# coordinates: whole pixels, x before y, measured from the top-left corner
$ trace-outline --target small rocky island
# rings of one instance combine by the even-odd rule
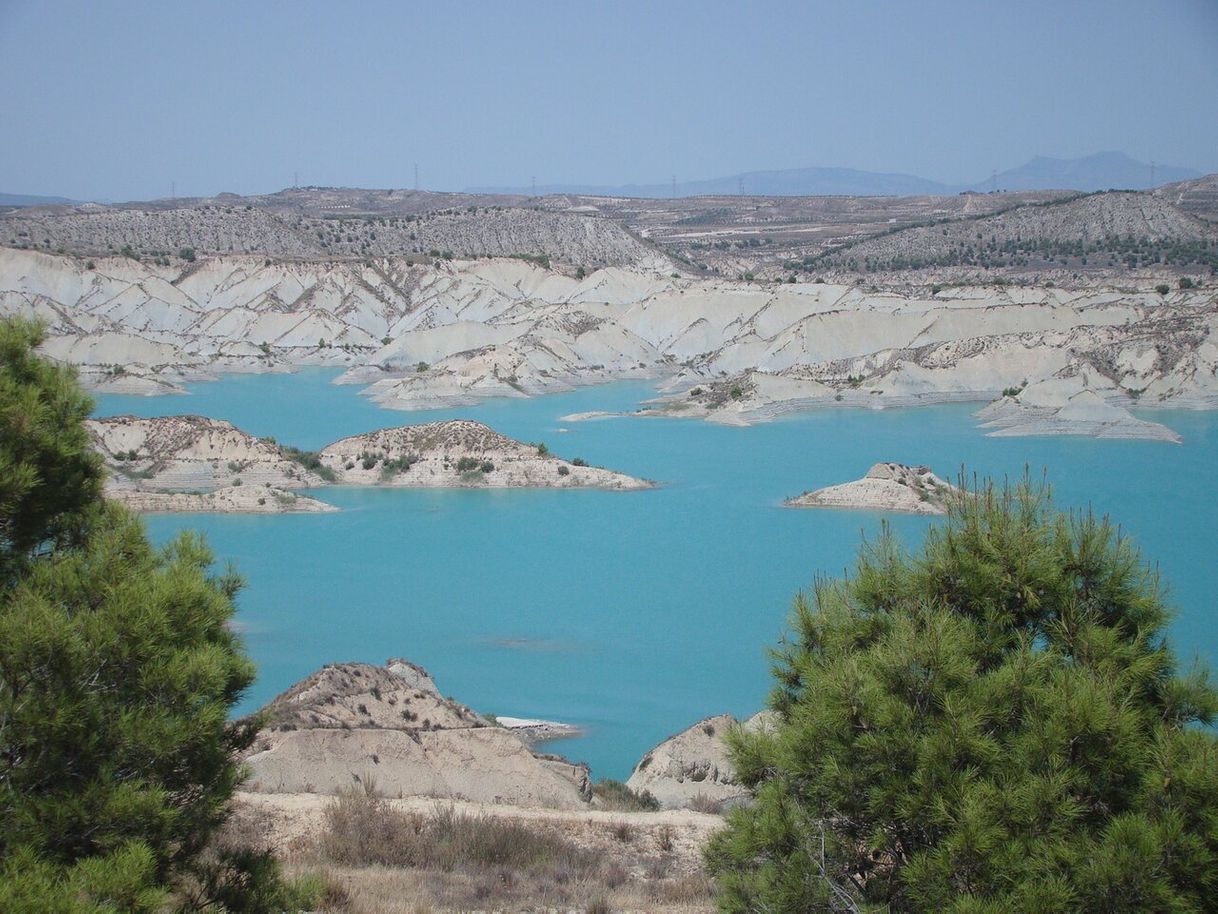
[[[292,491],[334,484],[445,488],[597,488],[627,490],[650,488],[653,483],[587,464],[578,458],[568,461],[551,455],[545,446],[518,442],[472,420],[455,420],[384,429],[343,439],[315,453],[282,446],[272,439],[255,437],[225,421],[195,415],[152,418],[121,416],[87,422],[94,449],[102,456],[108,471],[106,494],[138,511],[183,512],[315,512],[336,510],[332,506]]]
[[[848,483],[826,487],[786,500],[784,504],[790,507],[820,507],[861,509],[931,515],[946,514],[948,500],[958,489],[934,474],[927,466],[910,466],[897,463],[883,462],[873,465],[864,478]]]

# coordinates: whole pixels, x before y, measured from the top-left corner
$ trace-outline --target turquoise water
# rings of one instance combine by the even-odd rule
[[[560,415],[590,410],[629,410],[655,393],[647,383],[619,384],[527,400],[493,400],[477,407],[412,414],[382,410],[358,395],[358,388],[332,385],[333,370],[312,370],[293,375],[236,376],[197,386],[189,395],[155,398],[101,396],[97,415],[198,413],[228,419],[249,432],[310,449],[371,428],[455,417],[475,418],[517,439],[546,442],[553,452],[662,481],[663,488],[646,492],[327,489],[321,496],[345,510],[336,514],[268,516],[152,515],[146,524],[157,541],[187,526],[203,531],[221,561],[232,560],[249,583],[239,598],[239,620],[260,673],[241,708],[250,711],[326,662],[407,657],[431,670],[442,691],[484,712],[572,721],[588,729],[585,737],[552,744],[552,750],[592,763],[594,776],[625,778],[642,753],[667,736],[715,712],[747,715],[761,708],[769,685],[765,650],[782,632],[792,596],[820,574],[838,575],[851,564],[862,535],[879,531],[880,514],[780,508],[784,496],[859,477],[878,459],[930,464],[941,476],[967,470],[1002,479],[1047,469],[1059,504],[1110,513],[1160,567],[1178,611],[1172,637],[1181,654],[1218,660],[1213,596],[1218,590],[1214,527],[1218,512],[1218,415],[1192,412],[1148,413],[1184,435],[1184,444],[1078,439],[988,439],[973,425],[971,405],[883,411],[830,409],[741,430],[697,421],[627,418],[561,424]],[[931,520],[896,516],[892,525],[906,541],[916,544]]]

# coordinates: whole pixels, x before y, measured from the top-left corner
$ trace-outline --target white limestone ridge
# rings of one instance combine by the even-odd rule
[[[967,287],[894,293],[826,283],[776,284],[679,278],[640,269],[606,268],[578,279],[512,258],[416,264],[405,258],[287,262],[247,256],[211,257],[185,267],[159,266],[119,257],[96,258],[93,268],[73,257],[0,247],[0,312],[39,317],[49,324],[48,355],[80,365],[85,382],[96,387],[154,393],[223,371],[283,371],[310,364],[347,367],[339,382],[365,385],[365,394],[386,407],[408,410],[469,403],[488,396],[525,396],[620,378],[664,378],[668,393],[653,411],[735,423],[763,421],[790,410],[822,406],[893,406],[995,399],[1005,390],[1054,378],[1084,376],[1143,406],[1218,408],[1218,292],[1207,289],[1160,294],[1150,289]]]
[[[787,500],[783,504],[793,507],[814,507],[847,508],[931,515],[946,514],[948,501],[959,489],[935,475],[928,467],[883,462],[873,465],[864,478],[851,482],[818,489]]]

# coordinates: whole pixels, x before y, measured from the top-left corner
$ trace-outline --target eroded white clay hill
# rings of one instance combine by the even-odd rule
[[[268,263],[263,257],[213,257],[182,268],[111,257],[88,261],[25,250],[0,249],[0,312],[38,316],[49,323],[48,355],[80,365],[88,384],[151,393],[220,371],[286,370],[309,363],[347,366],[340,382],[365,385],[365,393],[388,408],[413,409],[456,405],[487,396],[523,396],[624,377],[665,377],[668,395],[653,411],[735,423],[763,421],[787,411],[818,406],[892,406],[997,399],[1003,392],[1049,380],[1079,383],[1112,407],[1218,407],[1218,291],[1084,288],[960,287],[893,292],[824,283],[777,284],[682,278],[633,268],[607,268],[578,278],[518,260],[486,260],[417,264],[403,258]]]
[[[427,671],[403,660],[391,660],[383,667],[360,663],[330,664],[279,695],[262,712],[267,719],[244,761],[250,773],[244,788],[255,792],[337,794],[354,789],[391,797],[423,796],[477,802],[568,809],[586,808],[591,796],[588,768],[554,756],[536,754],[523,738],[440,694]]]
[[[813,507],[846,508],[930,515],[946,514],[948,499],[959,490],[934,474],[926,465],[913,467],[898,463],[883,462],[873,465],[863,479],[818,489],[787,500],[784,504],[791,507]]]
[[[645,754],[636,765],[626,785],[638,793],[649,793],[665,808],[694,807],[704,809],[721,809],[748,798],[750,792],[738,781],[725,738],[733,728],[741,727],[748,731],[771,726],[774,712],[764,711],[742,722],[726,714],[710,717],[665,740]]]
[[[122,416],[87,421],[88,431],[108,470],[106,494],[138,511],[286,512],[335,510],[330,506],[291,490],[334,483],[426,487],[491,487],[644,489],[654,484],[612,471],[551,456],[544,447],[515,441],[475,421],[454,420],[386,429],[343,439],[315,455],[280,447],[277,443],[250,435],[227,422],[200,416],[145,418]]]

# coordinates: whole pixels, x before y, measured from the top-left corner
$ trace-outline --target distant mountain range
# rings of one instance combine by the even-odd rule
[[[675,184],[676,197],[724,195],[793,196],[845,195],[864,196],[906,196],[955,194],[968,191],[1066,189],[1082,191],[1117,189],[1141,190],[1199,177],[1203,174],[1192,169],[1139,162],[1121,152],[1103,152],[1077,159],[1059,159],[1039,156],[1016,168],[999,173],[992,178],[971,184],[950,185],[902,173],[878,173],[846,168],[817,167],[772,171],[755,171],[720,178]],[[674,196],[673,184],[642,185],[538,185],[535,194],[563,194],[657,198]],[[476,187],[467,189],[469,193],[531,194],[532,187]]]
[[[1099,191],[1112,189],[1143,190],[1202,177],[1202,173],[1188,168],[1140,162],[1120,152],[1103,152],[1076,159],[1061,159],[1038,156],[1020,166],[975,183],[951,185],[904,173],[883,173],[836,167],[813,167],[783,170],[755,171],[706,180],[678,182],[675,187],[675,197],[740,195],[759,196],[922,196],[951,195],[967,192],[1053,190]],[[570,184],[540,185],[533,187],[482,186],[468,188],[463,192],[473,194],[548,195],[562,194],[638,198],[667,198],[674,195],[672,182],[664,184],[595,185]],[[63,197],[0,193],[0,207],[27,207],[49,205],[71,205],[81,202]]]

